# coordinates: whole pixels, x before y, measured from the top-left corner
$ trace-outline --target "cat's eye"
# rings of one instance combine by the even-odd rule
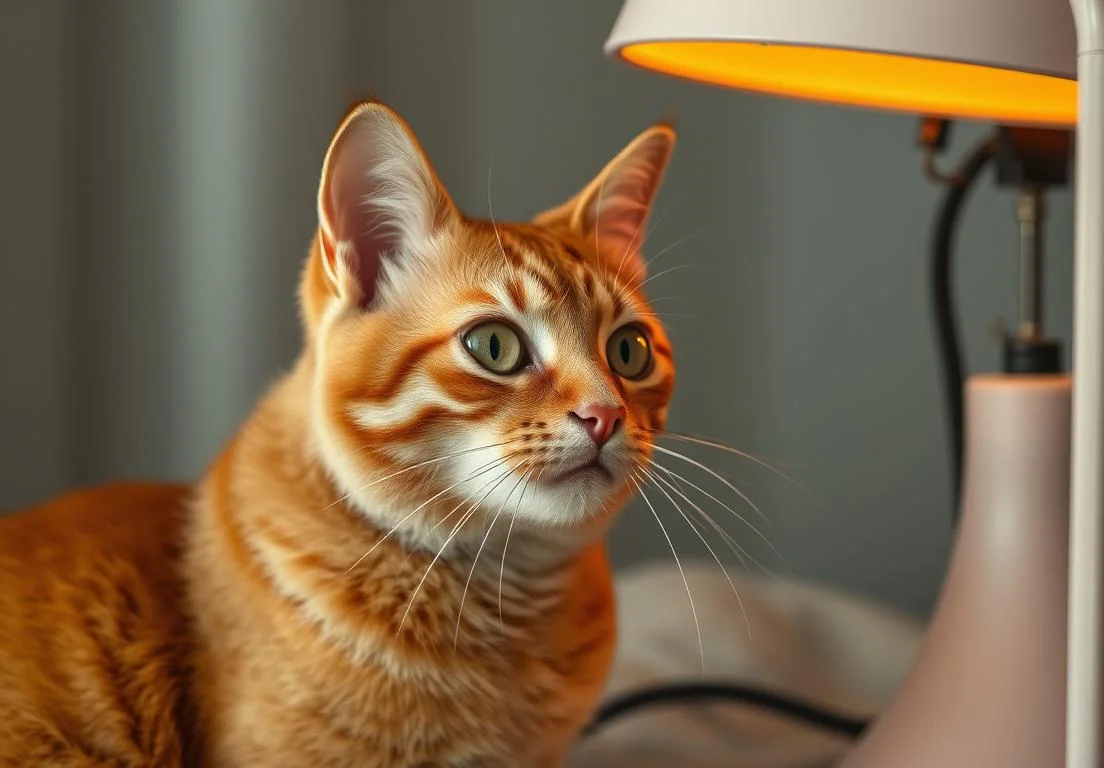
[[[630,324],[618,329],[611,335],[607,343],[606,353],[609,364],[614,373],[623,378],[633,380],[644,378],[652,371],[652,352],[647,336],[639,326]]]
[[[528,363],[527,351],[518,332],[506,323],[499,321],[489,321],[478,325],[465,332],[462,338],[464,346],[476,361],[490,372],[502,375],[514,374]]]

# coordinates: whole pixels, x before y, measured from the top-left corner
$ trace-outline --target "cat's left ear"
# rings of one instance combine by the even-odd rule
[[[634,139],[579,193],[565,203],[535,217],[534,224],[566,227],[589,242],[596,242],[601,257],[617,264],[623,274],[636,281],[643,280],[645,268],[639,250],[643,242],[648,219],[676,142],[676,134],[672,124],[662,123],[649,128]]]
[[[338,129],[325,158],[318,195],[319,239],[323,263],[330,290],[345,304],[366,307],[376,295],[388,261],[400,262],[418,257],[433,234],[449,224],[458,214],[411,129],[392,109],[378,102],[365,102],[352,109]]]

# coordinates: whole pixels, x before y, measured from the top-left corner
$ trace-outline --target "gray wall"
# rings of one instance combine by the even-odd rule
[[[0,507],[18,506],[67,486],[115,477],[192,477],[200,471],[267,385],[293,357],[299,336],[292,291],[313,223],[313,194],[328,136],[349,101],[372,90],[399,109],[414,126],[457,201],[473,214],[487,213],[487,174],[493,158],[493,205],[498,218],[522,218],[569,195],[636,131],[671,110],[678,118],[681,139],[648,249],[671,247],[654,269],[691,263],[652,282],[675,343],[680,376],[670,427],[712,436],[773,461],[806,490],[748,462],[707,449],[687,452],[737,480],[771,521],[761,528],[785,561],[722,510],[716,514],[760,562],[775,572],[825,581],[923,614],[936,596],[950,541],[945,438],[928,309],[926,249],[937,191],[922,178],[909,117],[789,102],[676,82],[608,61],[600,51],[619,2],[302,2],[269,0],[76,3],[0,1],[0,78],[9,108],[0,129],[0,211],[5,235],[0,312]],[[1015,232],[1011,198],[984,183],[967,211],[958,276],[972,368],[992,369],[998,350],[987,334],[994,317],[1015,310]],[[1051,199],[1049,310],[1054,331],[1068,335],[1071,211],[1067,193]],[[671,555],[647,507],[635,502],[615,532],[612,549],[619,565]],[[675,512],[660,507],[680,554],[709,557]],[[962,129],[958,149],[978,132]]]

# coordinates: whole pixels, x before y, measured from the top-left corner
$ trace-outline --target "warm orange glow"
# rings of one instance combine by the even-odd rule
[[[984,119],[999,122],[1046,125],[1076,123],[1077,84],[1074,80],[946,61],[860,51],[742,42],[682,42],[635,43],[621,50],[621,56],[635,65],[688,79],[787,96],[917,113],[924,115]]]

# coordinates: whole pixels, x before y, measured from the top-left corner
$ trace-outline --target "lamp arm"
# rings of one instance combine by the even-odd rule
[[[1104,593],[1104,214],[1104,62],[1104,0],[1070,0],[1076,25],[1078,45],[1079,116],[1077,130],[1075,221],[1075,265],[1071,498],[1068,627],[1066,768],[1099,768],[1104,762],[1100,724],[1104,721],[1102,703],[1104,644],[1102,600]]]

